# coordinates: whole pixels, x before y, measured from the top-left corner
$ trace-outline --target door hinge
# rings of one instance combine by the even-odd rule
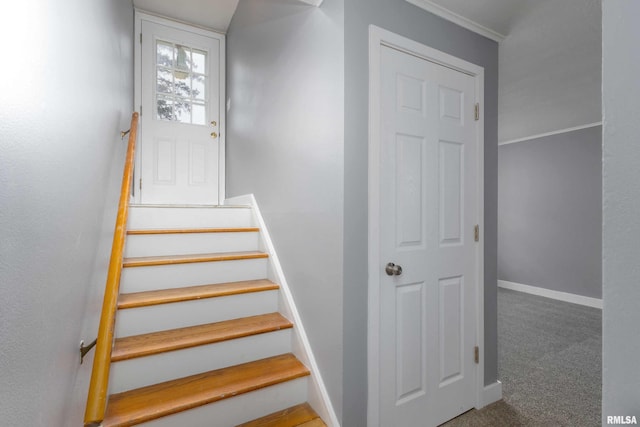
[[[140,109],[139,114],[141,117],[142,113],[142,105],[140,105]]]
[[[141,45],[142,43],[142,33],[140,33],[139,37],[139,41]]]
[[[139,181],[139,189],[141,192],[142,186],[142,178],[140,178]]]
[[[475,121],[478,121],[480,116],[480,107],[479,103],[477,103],[475,104],[474,113]]]
[[[479,364],[479,346],[475,346],[474,349],[474,362],[477,364]]]
[[[477,242],[479,241],[480,237],[480,232],[479,225],[475,225],[474,228],[474,241]]]

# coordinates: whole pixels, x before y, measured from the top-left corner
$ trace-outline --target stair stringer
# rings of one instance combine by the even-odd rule
[[[292,338],[292,351],[298,359],[308,367],[311,373],[310,377],[308,395],[308,402],[329,427],[341,427],[330,399],[312,350],[301,319],[271,239],[269,232],[253,194],[248,194],[241,196],[226,198],[224,205],[245,205],[251,207],[254,225],[260,228],[260,236],[259,241],[260,249],[269,255],[267,268],[269,279],[280,285],[281,307],[282,314],[294,323]]]

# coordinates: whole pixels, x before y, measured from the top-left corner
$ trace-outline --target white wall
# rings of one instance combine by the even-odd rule
[[[603,387],[603,426],[607,416],[635,416],[640,421],[640,371],[639,367],[640,337],[638,330],[640,323],[640,205],[640,143],[640,105],[638,101],[640,97],[640,57],[637,46],[640,34],[637,18],[640,14],[640,3],[636,0],[605,0],[603,4],[603,109],[604,122],[603,139]]]
[[[601,121],[601,17],[600,0],[529,1],[530,7],[524,10],[512,24],[510,35],[500,44],[499,55],[499,141],[505,141]]]
[[[92,288],[104,286],[104,252],[96,255],[101,240],[110,238],[103,231],[105,199],[120,184],[109,181],[122,157],[124,143],[120,141],[119,130],[128,128],[132,101],[132,33],[133,15],[131,1],[85,0],[22,0],[5,4],[0,15],[0,34],[4,43],[0,80],[0,243],[0,424],[8,426],[80,426],[86,389],[73,391],[76,380],[87,376],[91,364],[79,365],[78,345],[81,337],[91,340],[94,336],[83,335],[86,302]],[[101,277],[99,285],[93,277]]]
[[[342,398],[342,252],[344,109],[344,80],[343,0],[326,0],[319,9],[295,0],[240,0],[227,35],[228,94],[231,106],[227,116],[227,195],[232,196],[254,193],[269,229],[334,407],[340,419]]]

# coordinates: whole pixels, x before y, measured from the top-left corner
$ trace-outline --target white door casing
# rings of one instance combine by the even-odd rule
[[[370,51],[369,276],[369,425],[382,427],[435,426],[479,404],[483,381],[483,368],[474,363],[474,346],[483,343],[482,322],[482,244],[474,241],[474,226],[482,223],[482,176],[483,130],[482,121],[474,121],[474,104],[481,101],[483,69],[380,29],[372,27]],[[403,267],[402,275],[388,277],[384,267],[389,261]]]
[[[140,108],[141,115],[134,185],[134,202],[145,204],[189,204],[218,205],[224,198],[224,135],[224,50],[225,36],[136,11],[136,32],[140,37],[135,56],[136,105]]]

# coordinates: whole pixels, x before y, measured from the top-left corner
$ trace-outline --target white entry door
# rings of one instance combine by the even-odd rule
[[[141,117],[139,155],[136,189],[139,193],[137,201],[144,204],[219,204],[224,170],[224,147],[221,132],[222,120],[220,102],[223,98],[223,60],[224,36],[213,33],[207,34],[197,28],[190,32],[184,25],[147,20],[143,17],[140,24],[141,33],[139,91],[141,99]]]
[[[476,368],[474,361],[476,314],[477,248],[473,230],[478,221],[477,183],[478,177],[474,77],[383,45],[381,49],[380,82],[380,260],[379,272],[380,330],[379,369],[380,427],[436,426],[472,408],[475,404]]]

